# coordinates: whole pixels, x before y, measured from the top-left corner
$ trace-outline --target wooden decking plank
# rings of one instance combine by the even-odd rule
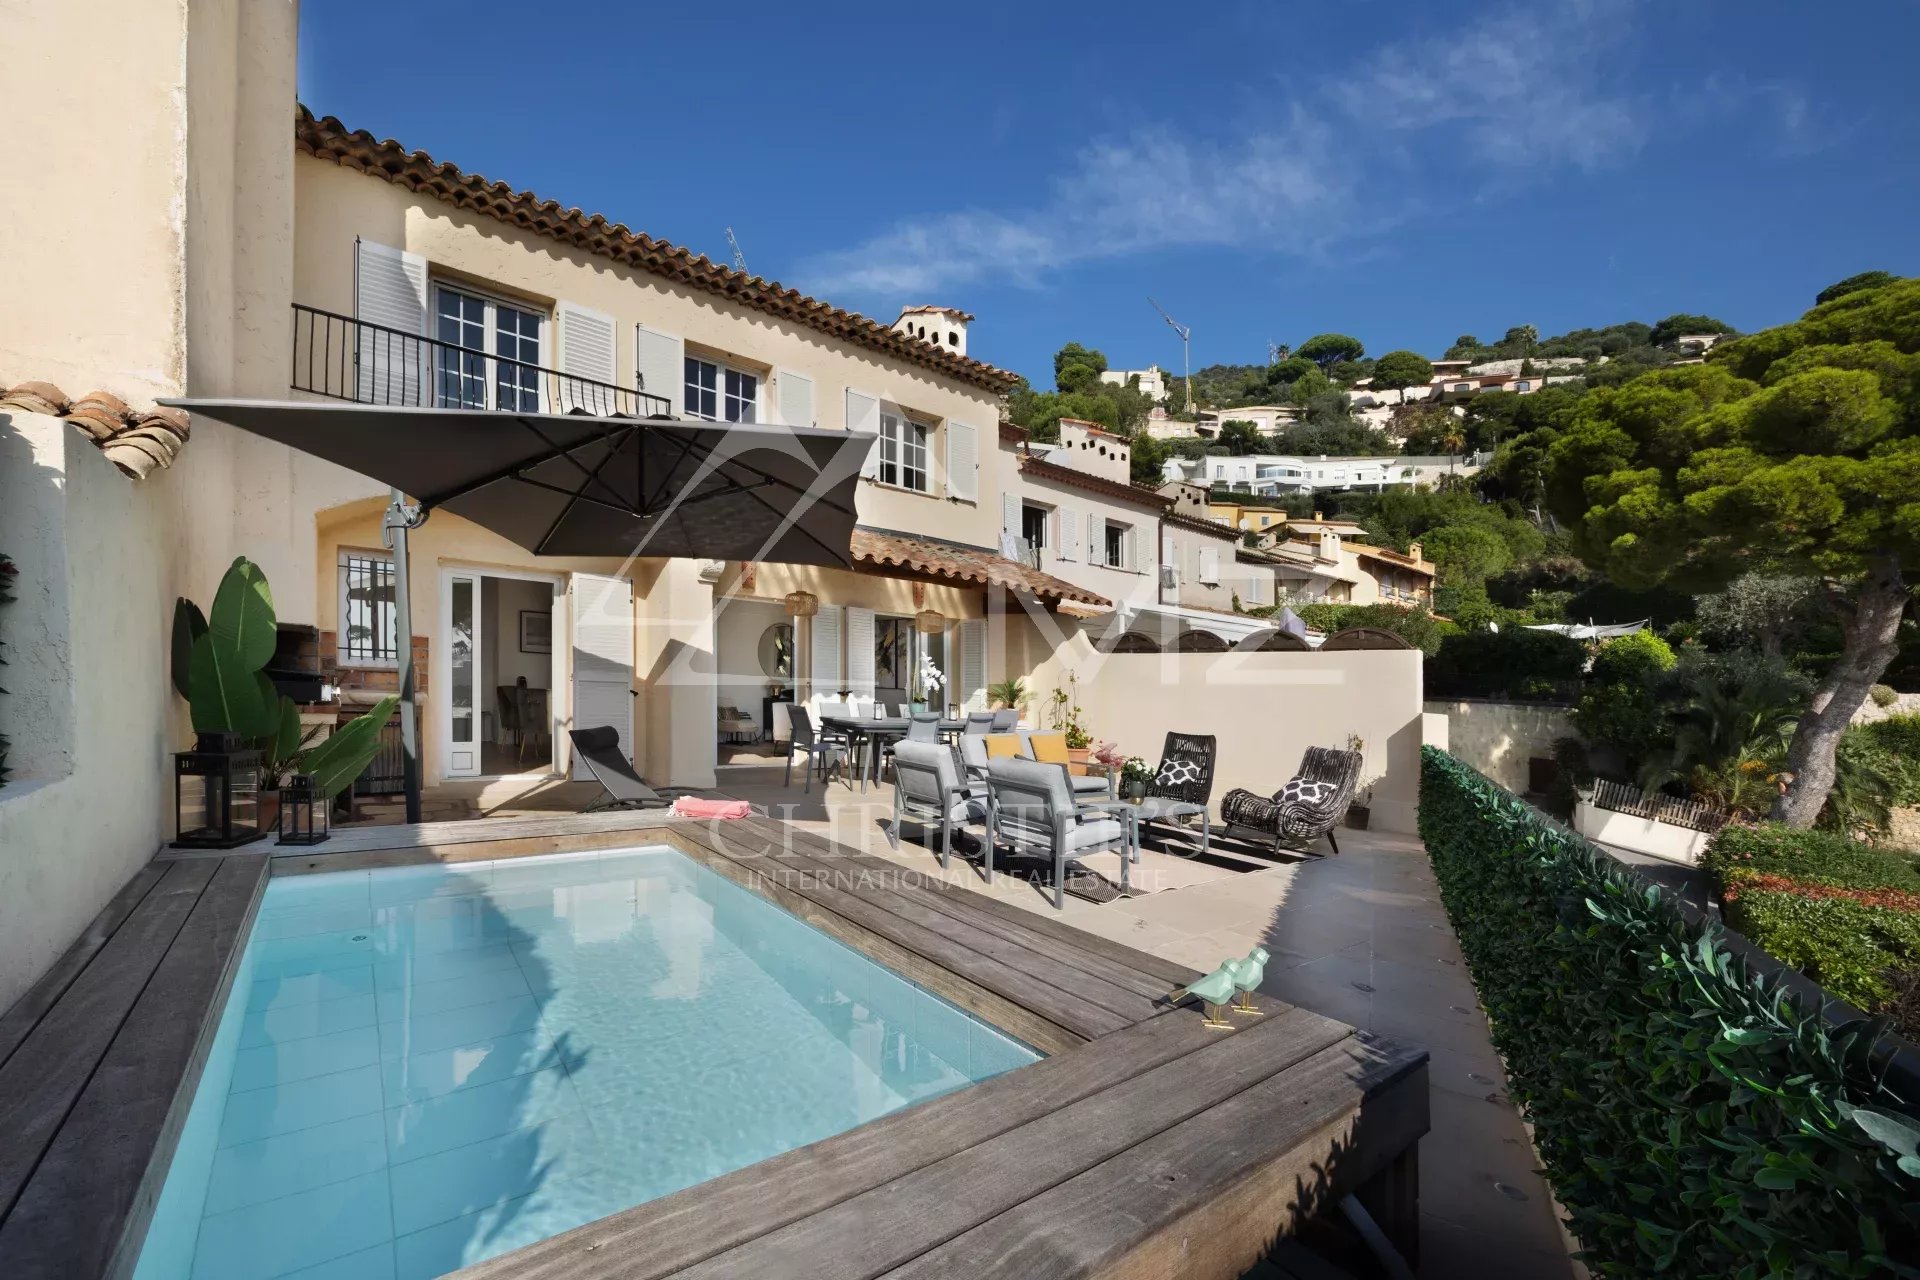
[[[1049,980],[986,955],[896,913],[887,901],[818,883],[817,877],[768,876],[767,866],[797,861],[745,853],[735,845],[728,854],[708,845],[714,856],[732,863],[752,877],[751,884],[779,890],[812,903],[950,973],[1028,1009],[1087,1040],[1137,1021],[1067,992]],[[799,859],[796,865],[813,865]]]
[[[89,924],[81,935],[0,1019],[0,1066],[8,1059],[161,878],[166,868],[149,862],[134,874]]]
[[[750,892],[758,893],[806,923],[858,950],[894,972],[934,992],[1044,1052],[1057,1053],[1080,1046],[1090,1038],[1089,1034],[1052,1020],[1038,1011],[986,988],[878,932],[873,931],[752,868],[752,859],[728,857],[700,840],[677,832],[671,843],[683,853]]]
[[[1289,1232],[1378,1172],[1428,1130],[1424,1052],[1350,1038],[1168,1129],[888,1273],[887,1280],[921,1280],[958,1275],[1015,1280],[1041,1275],[1062,1280],[1179,1275],[1185,1280],[1234,1280],[1259,1260],[1276,1232]]]
[[[588,1268],[610,1280],[656,1280],[879,1186],[1215,1043],[1220,1039],[1190,1010],[1136,1025],[1090,1044],[868,1123],[459,1272],[461,1280],[549,1280],[580,1276]]]
[[[268,869],[266,853],[242,853],[224,857],[90,1080],[0,1230],[0,1257],[6,1257],[9,1280],[47,1280],[108,1274],[117,1252],[128,1250],[123,1271],[129,1271],[192,1097]]]
[[[166,954],[219,864],[212,861],[173,864],[0,1069],[0,1189],[0,1221],[8,1218],[23,1189]]]
[[[745,1275],[765,1280],[828,1276],[867,1280],[902,1265],[943,1243],[1351,1036],[1352,1029],[1300,1010],[1287,1010],[1233,1033],[1219,1032],[1217,1042],[898,1179],[858,1195],[678,1273],[682,1280],[724,1280]]]
[[[1059,961],[1084,970],[1149,997],[1156,997],[1192,979],[1189,972],[1175,979],[1137,967],[1130,958],[1124,961],[1086,945],[1089,935],[1073,929],[1064,934],[1040,926],[1057,923],[1039,915],[1014,908],[1014,916],[982,908],[987,896],[914,873],[913,869],[839,845],[813,833],[795,832],[794,847],[822,857],[830,856],[864,868],[890,868],[897,874],[891,885],[894,891]],[[761,823],[752,828],[770,840],[780,837],[770,824]]]
[[[1167,988],[1161,987],[1150,996],[1118,985],[1101,976],[978,926],[963,917],[939,911],[894,889],[891,882],[901,870],[888,863],[889,877],[861,885],[855,896],[958,945],[1058,986],[1061,991],[1109,1010],[1129,1022],[1139,1021],[1164,1011]],[[864,876],[880,874],[871,869],[803,855],[768,854],[755,860],[773,874],[791,877],[797,890],[809,880],[819,884],[819,877],[849,873]],[[839,887],[830,879],[827,886]]]

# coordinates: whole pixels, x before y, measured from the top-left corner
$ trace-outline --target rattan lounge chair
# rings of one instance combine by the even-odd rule
[[[1317,837],[1326,836],[1334,854],[1340,853],[1333,833],[1353,798],[1363,761],[1359,752],[1312,746],[1305,753],[1298,774],[1269,799],[1243,789],[1231,791],[1222,802],[1228,834],[1240,839],[1301,851]]]
[[[669,807],[672,801],[671,795],[663,795],[647,785],[620,750],[617,730],[611,726],[569,730],[575,752],[608,794],[580,811],[591,812],[604,809]]]

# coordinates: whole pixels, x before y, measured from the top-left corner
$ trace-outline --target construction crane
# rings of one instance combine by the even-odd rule
[[[1183,363],[1185,390],[1185,410],[1190,414],[1193,409],[1193,396],[1191,382],[1190,338],[1192,329],[1177,322],[1149,295],[1149,301],[1167,323],[1180,337],[1183,343]]]
[[[741,248],[733,230],[730,226],[725,229],[725,235],[731,249],[734,267],[743,274],[750,274]]]

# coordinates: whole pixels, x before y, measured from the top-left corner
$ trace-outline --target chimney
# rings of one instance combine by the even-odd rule
[[[1415,541],[1410,544],[1409,554],[1412,559],[1417,562],[1423,560],[1422,545],[1419,541]]]
[[[1340,542],[1336,533],[1331,530],[1321,530],[1319,537],[1319,558],[1330,561],[1339,561]]]
[[[1321,511],[1317,510],[1313,514],[1313,520],[1320,523],[1323,519],[1323,515]]]

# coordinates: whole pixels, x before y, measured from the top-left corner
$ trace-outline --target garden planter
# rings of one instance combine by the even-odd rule
[[[1069,763],[1069,772],[1075,775],[1086,776],[1089,772],[1087,765],[1092,748],[1068,748]]]
[[[1351,829],[1368,830],[1370,819],[1370,809],[1367,805],[1350,805],[1343,820],[1343,825]]]

